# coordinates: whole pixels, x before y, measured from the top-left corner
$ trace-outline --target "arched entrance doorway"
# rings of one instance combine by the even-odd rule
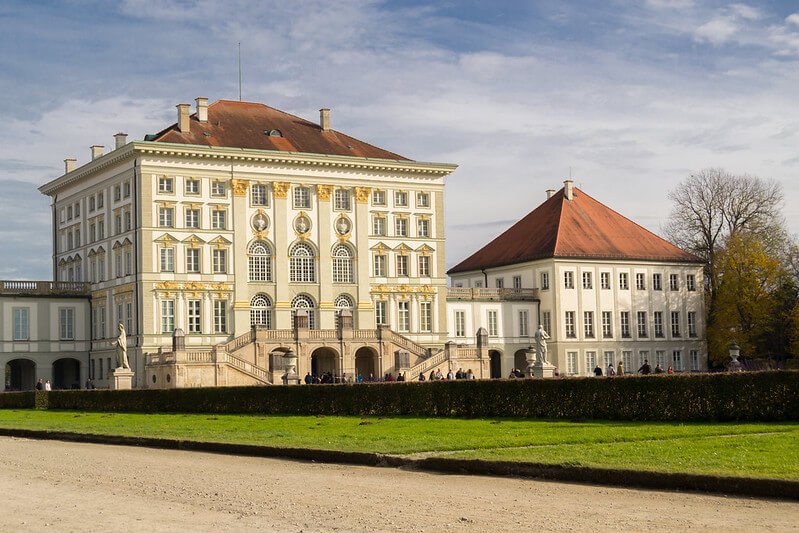
[[[490,377],[493,379],[498,379],[502,377],[501,353],[496,350],[489,350],[490,364]]]
[[[523,373],[526,371],[527,365],[526,353],[526,349],[520,349],[515,352],[514,359],[514,367],[518,369]]]
[[[36,365],[33,361],[26,359],[15,359],[8,362],[5,366],[5,388],[8,390],[34,390],[36,382]]]
[[[358,349],[355,354],[355,366],[356,376],[361,375],[365,381],[370,380],[370,376],[374,378],[378,377],[380,373],[378,369],[378,354],[373,348],[365,346]]]
[[[311,358],[311,371],[313,375],[321,377],[324,374],[328,372],[334,376],[338,376],[338,355],[337,351],[329,347],[320,347],[313,351]]]
[[[53,389],[63,389],[80,388],[80,363],[77,359],[71,358],[64,358],[56,360],[53,364]]]

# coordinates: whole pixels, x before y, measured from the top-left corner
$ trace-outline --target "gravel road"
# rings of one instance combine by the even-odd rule
[[[692,529],[723,531],[799,531],[799,507],[797,503],[679,493],[636,490],[514,479],[434,474],[393,469],[309,463],[175,451],[0,437],[0,530],[107,531],[399,531],[681,531]]]

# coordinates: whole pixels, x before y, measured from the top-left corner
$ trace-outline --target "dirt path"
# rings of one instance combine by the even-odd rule
[[[391,469],[308,463],[140,448],[4,438],[0,438],[0,531],[47,528],[56,531],[203,531],[226,530],[288,531],[538,531],[670,530],[704,529],[723,531],[799,531],[799,504],[738,498],[609,488],[498,478],[432,474]]]

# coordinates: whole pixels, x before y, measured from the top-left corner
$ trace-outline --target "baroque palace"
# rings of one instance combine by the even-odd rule
[[[52,198],[53,282],[6,281],[0,285],[0,363],[5,364],[7,389],[32,388],[37,379],[52,380],[55,387],[81,386],[89,378],[99,387],[109,386],[109,372],[116,364],[117,325],[124,325],[135,388],[192,387],[283,383],[286,354],[295,354],[298,375],[330,373],[343,379],[403,373],[410,380],[435,370],[471,369],[477,378],[504,377],[514,368],[526,368],[532,334],[540,323],[552,336],[550,360],[565,373],[587,375],[595,364],[623,360],[629,369],[645,358],[685,370],[705,368],[700,262],[574,188],[570,180],[527,217],[451,271],[453,288],[446,284],[443,184],[456,165],[413,161],[331,129],[329,109],[322,109],[317,124],[258,103],[197,99],[193,114],[188,103],[177,105],[177,123],[140,141],[128,142],[125,133],[116,134],[114,150],[92,145],[90,162],[78,167],[74,159],[65,159],[65,173],[39,189]]]

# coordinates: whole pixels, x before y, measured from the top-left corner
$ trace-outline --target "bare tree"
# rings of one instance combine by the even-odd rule
[[[668,197],[674,204],[664,229],[667,236],[677,245],[705,259],[710,296],[710,309],[711,315],[718,284],[716,265],[716,255],[731,235],[739,231],[746,231],[761,238],[772,252],[782,252],[788,241],[781,213],[783,198],[782,187],[774,180],[764,180],[754,176],[731,174],[722,169],[706,169],[690,176],[669,193]]]

